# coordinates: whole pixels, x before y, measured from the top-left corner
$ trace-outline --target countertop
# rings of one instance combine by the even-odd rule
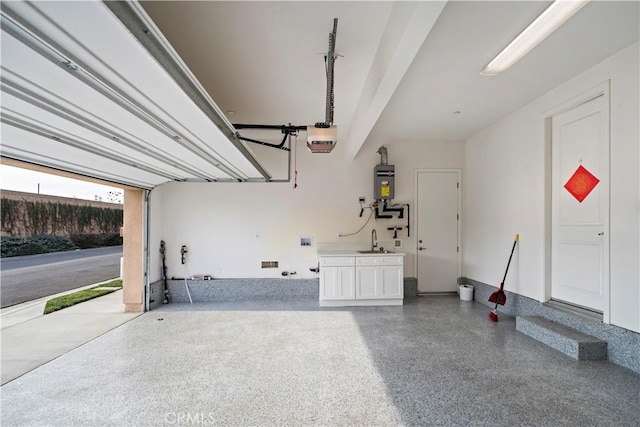
[[[407,254],[400,252],[382,252],[371,254],[373,253],[359,253],[358,250],[335,250],[329,249],[327,250],[318,250],[316,254],[320,257],[327,256],[354,256],[361,257],[384,256],[404,256]]]

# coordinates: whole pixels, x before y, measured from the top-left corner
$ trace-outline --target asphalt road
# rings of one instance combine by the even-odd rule
[[[118,277],[120,273],[120,259],[122,255],[122,246],[80,250],[2,259],[0,266],[1,273],[0,282],[0,304],[2,308],[99,282]]]

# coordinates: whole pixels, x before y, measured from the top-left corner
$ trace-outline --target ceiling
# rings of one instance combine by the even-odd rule
[[[518,108],[523,106],[639,39],[639,2],[592,1],[505,73],[499,76],[481,76],[479,72],[498,52],[545,8],[549,2],[506,1],[486,2],[449,2],[372,132],[371,139],[462,141]]]
[[[271,179],[249,146],[236,139],[230,123],[307,125],[324,120],[326,82],[324,60],[334,16],[338,18],[335,75],[335,123],[348,157],[355,157],[364,145],[389,141],[461,141],[639,39],[639,1],[592,1],[502,76],[488,77],[479,74],[484,65],[547,6],[549,2],[501,1],[348,2],[262,1],[54,2],[2,2],[2,104],[2,157],[148,189],[167,181],[254,181]],[[281,136],[276,132],[249,135],[279,142]],[[122,8],[131,8],[133,18],[114,15]]]
[[[339,17],[336,50],[340,55],[335,66],[335,121],[338,126],[340,143],[348,145],[348,155],[355,157],[365,142],[378,143],[386,141],[461,141],[639,39],[639,1],[592,1],[506,73],[496,77],[480,76],[480,70],[551,2],[520,1],[378,2],[214,2],[146,1],[142,5],[224,112],[233,111],[228,117],[233,123],[296,124],[314,123],[323,119],[325,81],[322,53],[327,51],[327,38],[334,17]]]

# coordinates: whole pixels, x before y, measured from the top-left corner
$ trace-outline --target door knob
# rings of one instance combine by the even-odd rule
[[[424,250],[426,250],[426,248],[422,247],[417,248],[421,251]]]
[[[599,236],[603,236],[604,234],[604,232],[599,232],[598,234]]]

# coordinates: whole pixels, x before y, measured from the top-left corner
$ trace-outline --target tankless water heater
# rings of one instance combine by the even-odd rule
[[[376,166],[374,170],[374,199],[379,200],[393,199],[395,195],[395,169],[394,165],[381,164]]]

